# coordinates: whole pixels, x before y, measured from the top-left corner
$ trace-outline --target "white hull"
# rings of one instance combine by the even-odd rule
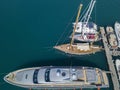
[[[120,80],[120,59],[116,59],[115,63],[116,67],[119,80]]]
[[[116,22],[115,25],[115,31],[117,38],[118,42],[118,46],[120,49],[120,23]]]
[[[86,42],[95,42],[100,40],[99,36],[98,35],[96,36],[97,35],[89,36],[88,37],[86,36],[86,38],[82,38],[85,37],[85,36],[79,35],[81,34],[76,34],[75,36],[74,34],[74,39],[79,41]]]
[[[69,89],[74,87],[75,88],[97,88],[99,86],[101,88],[105,88],[109,87],[108,79],[106,73],[103,71],[97,68],[88,67],[72,66],[74,67],[68,66],[44,66],[46,67],[41,67],[31,68],[21,69],[10,73],[4,77],[4,80],[10,84],[21,87],[35,89],[46,89],[44,88],[48,89],[53,88],[51,89],[58,88],[69,88]]]

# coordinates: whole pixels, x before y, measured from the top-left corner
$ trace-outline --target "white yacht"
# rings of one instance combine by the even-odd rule
[[[120,59],[116,59],[115,63],[116,67],[119,80],[120,80]]]
[[[114,26],[116,35],[117,36],[118,44],[119,49],[120,47],[120,23],[116,22]]]
[[[109,86],[108,78],[107,77],[106,72],[101,70],[97,68],[89,67],[71,66],[46,66],[42,67],[39,67],[27,68],[15,71],[10,73],[4,77],[4,80],[10,84],[21,87],[35,89],[43,89],[48,88],[46,89],[52,88],[50,89],[61,88],[61,89],[68,88],[99,88],[108,88]]]
[[[75,34],[73,38],[76,40],[84,42],[94,42],[100,40],[100,39],[97,26],[93,21],[90,21],[90,18],[92,13],[95,6],[96,0],[91,0],[88,6],[89,7],[85,7],[87,8],[83,11],[86,13],[82,13],[83,15],[84,16],[80,16],[78,22],[76,23],[77,22],[73,23],[73,29],[75,29]]]
[[[107,26],[106,29],[109,43],[112,49],[114,49],[118,47],[118,44],[116,35],[114,34],[114,30],[111,26]]]
[[[77,27],[75,31],[74,39],[79,41],[86,42],[94,42],[100,40],[99,35],[98,37],[97,25],[95,23],[91,22],[88,22],[86,25],[86,22],[78,22]],[[74,28],[75,26],[75,22],[73,26]]]

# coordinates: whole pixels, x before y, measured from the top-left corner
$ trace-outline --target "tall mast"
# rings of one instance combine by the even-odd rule
[[[74,29],[72,34],[72,38],[70,44],[70,50],[72,47],[72,45],[74,41],[74,37],[75,31],[77,27],[78,21],[82,7],[84,5],[80,4],[78,12],[76,19],[76,21]]]

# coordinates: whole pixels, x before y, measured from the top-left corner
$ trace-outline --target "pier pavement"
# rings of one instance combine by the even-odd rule
[[[109,68],[109,69],[112,73],[111,75],[110,73],[112,80],[114,90],[120,90],[119,82],[117,76],[116,70],[115,69],[114,64],[112,60],[112,56],[110,52],[110,50],[108,46],[108,42],[106,36],[105,30],[104,27],[100,27],[100,31],[102,36],[102,40],[104,45],[106,55]]]

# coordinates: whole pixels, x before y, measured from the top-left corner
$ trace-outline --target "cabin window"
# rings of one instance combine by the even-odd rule
[[[37,69],[34,71],[33,77],[33,81],[36,85],[38,82],[38,75],[39,69]]]
[[[46,69],[45,74],[45,80],[46,82],[50,82],[50,78],[49,77],[50,73],[50,69],[48,69],[50,68]]]

